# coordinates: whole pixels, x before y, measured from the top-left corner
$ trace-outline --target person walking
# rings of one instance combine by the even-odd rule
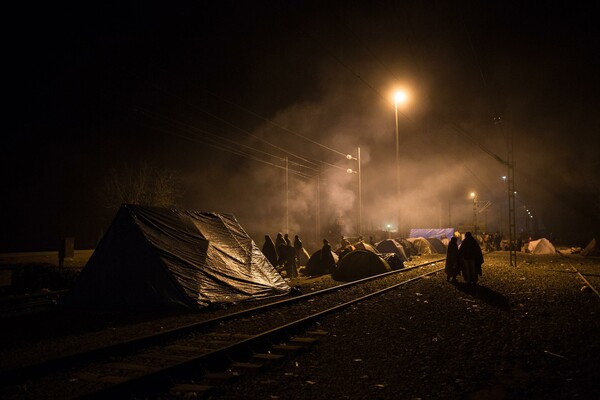
[[[453,283],[457,283],[456,276],[460,273],[460,269],[459,250],[456,237],[452,237],[449,242],[447,249],[447,255],[445,265],[445,272],[447,276],[447,281],[451,281]]]
[[[459,249],[459,258],[462,263],[462,270],[465,281],[470,284],[476,284],[480,275],[482,275],[482,271],[481,266],[484,262],[483,254],[479,245],[473,236],[471,232],[465,232],[465,239],[463,240]]]

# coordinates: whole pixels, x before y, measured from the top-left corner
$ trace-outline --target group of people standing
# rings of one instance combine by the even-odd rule
[[[456,237],[452,237],[448,246],[445,266],[445,270],[447,277],[447,281],[457,282],[456,277],[462,274],[465,281],[470,284],[476,284],[478,281],[478,277],[482,275],[482,265],[484,261],[482,251],[476,239],[472,236],[471,232],[466,232],[465,237],[459,248]]]
[[[286,270],[286,277],[293,278],[298,277],[298,267],[302,253],[304,252],[303,244],[298,235],[295,235],[293,243],[286,232],[285,235],[279,232],[276,237],[275,242],[271,239],[270,235],[265,235],[265,242],[263,246],[262,251],[265,256],[273,266],[275,266],[278,271]]]

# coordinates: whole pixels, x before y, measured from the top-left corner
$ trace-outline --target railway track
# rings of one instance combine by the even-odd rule
[[[134,397],[155,398],[177,397],[191,392],[195,395],[209,392],[224,382],[256,371],[297,351],[301,351],[327,332],[318,329],[318,319],[371,297],[443,270],[436,264],[445,259],[439,259],[422,264],[307,294],[276,301],[272,303],[153,335],[146,336],[111,346],[87,351],[11,370],[0,371],[0,397],[7,398],[130,398]]]

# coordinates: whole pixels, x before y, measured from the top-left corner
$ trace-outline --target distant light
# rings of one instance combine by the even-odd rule
[[[502,176],[502,179],[505,180],[506,180],[507,177],[506,176]]]
[[[387,224],[386,228],[387,227],[389,230],[391,228],[391,224]]]
[[[348,173],[353,173],[356,172],[352,170],[354,169],[349,168],[345,171]]]
[[[476,196],[475,192],[471,192],[470,196],[471,198],[475,198],[475,194]]]

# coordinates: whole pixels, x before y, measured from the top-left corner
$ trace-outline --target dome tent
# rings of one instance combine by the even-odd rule
[[[434,253],[441,254],[446,254],[447,250],[446,246],[444,244],[439,238],[431,237],[432,238],[427,238],[427,241],[430,243],[434,250]]]
[[[376,244],[376,249],[381,253],[393,253],[397,254],[402,261],[409,261],[403,246],[400,243],[393,239],[386,239]]]
[[[430,242],[426,239],[422,237],[418,237],[420,238],[408,238],[407,240],[412,243],[413,247],[416,249],[418,255],[428,255],[435,254],[436,252],[434,248]]]
[[[545,238],[541,238],[541,239],[530,241],[527,246],[527,252],[533,254],[553,254],[557,252],[554,246],[550,241]]]
[[[322,249],[320,249],[311,255],[306,264],[306,268],[304,269],[302,273],[307,276],[317,276],[327,274],[329,273],[329,266],[323,261],[321,257]],[[339,259],[338,255],[335,252],[331,251],[332,256],[335,263],[337,263]]]
[[[362,242],[358,242],[353,245],[354,249],[367,250],[372,252],[376,254],[380,253],[379,252],[375,247],[369,244],[365,243],[361,241]]]
[[[332,275],[332,278],[337,281],[343,281],[345,282],[357,280],[391,271],[391,268],[388,263],[376,254],[367,250],[354,250],[347,254],[338,262],[337,266]]]

